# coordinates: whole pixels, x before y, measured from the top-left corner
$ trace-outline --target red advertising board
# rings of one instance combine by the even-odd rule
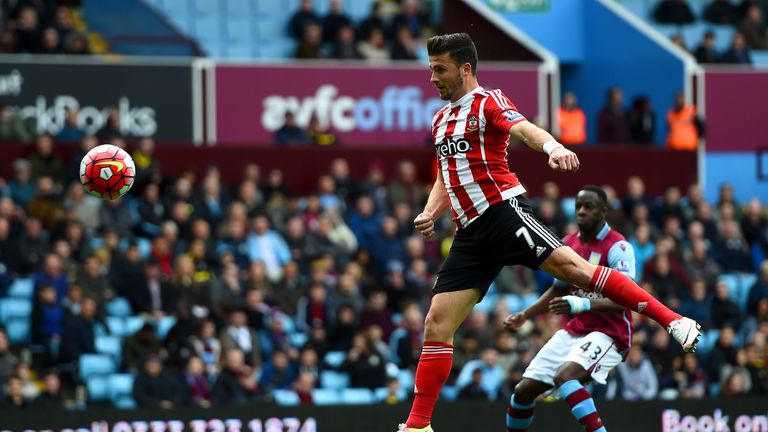
[[[707,139],[707,150],[720,152],[753,151],[768,144],[768,124],[765,117],[765,107],[768,100],[768,72],[748,70],[729,70],[707,69],[705,77],[705,104]]]
[[[337,134],[340,144],[346,146],[409,146],[428,143],[430,124],[434,113],[444,105],[431,83],[429,69],[416,65],[394,66],[319,64],[260,65],[219,64],[215,69],[215,137],[218,145],[246,146],[272,146],[274,131],[282,125],[286,111],[294,112],[299,126],[306,126],[312,116],[317,116],[322,125],[326,125]],[[539,75],[536,65],[508,66],[480,64],[478,78],[483,86],[502,89],[527,117],[533,118],[539,114]]]

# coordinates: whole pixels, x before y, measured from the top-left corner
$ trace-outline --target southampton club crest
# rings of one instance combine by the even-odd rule
[[[467,117],[466,130],[472,132],[478,130],[479,126],[479,120],[477,116],[473,114]]]

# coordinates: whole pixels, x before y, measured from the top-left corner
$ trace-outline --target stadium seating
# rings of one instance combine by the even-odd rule
[[[369,389],[365,388],[348,388],[346,389],[342,389],[340,393],[341,397],[341,402],[344,404],[350,404],[354,405],[367,404],[373,403],[375,401],[375,397],[373,391]]]
[[[115,363],[109,355],[103,354],[84,354],[80,356],[79,363],[79,377],[86,380],[90,377],[99,375],[104,376],[115,372]]]
[[[98,353],[103,354],[109,355],[113,360],[117,364],[119,364],[121,357],[121,339],[115,336],[110,336],[102,335],[96,337],[95,344],[96,349]]]
[[[338,390],[334,389],[317,389],[313,390],[312,395],[313,400],[316,405],[333,405],[341,403],[341,397]]]
[[[341,389],[345,388],[349,386],[350,379],[348,374],[341,372],[327,370],[320,373],[320,384],[322,388],[329,389]]]
[[[282,1],[268,0],[222,0],[218,1],[204,0],[147,0],[147,3],[166,16],[185,34],[198,40],[208,55],[215,58],[229,58],[252,57],[267,59],[291,58],[296,44],[287,32],[287,25],[292,15],[299,8],[299,0]],[[373,0],[356,0],[343,3],[344,10],[354,22],[360,21],[369,14]],[[319,16],[324,16],[330,8],[330,0],[315,1],[315,9]]]
[[[8,296],[11,297],[30,299],[33,297],[34,291],[34,283],[33,279],[29,278],[19,278],[14,280],[14,281],[9,288],[8,292]]]
[[[27,344],[30,339],[30,326],[31,324],[29,318],[16,317],[8,319],[4,323],[5,328],[9,342],[13,344]]]
[[[300,401],[298,394],[292,390],[273,390],[272,395],[278,405],[285,406],[292,406],[299,405]]]
[[[124,318],[132,315],[132,309],[128,300],[122,297],[117,297],[112,300],[106,303],[105,306],[106,313],[110,316]]]
[[[126,409],[135,407],[135,402],[132,397],[132,391],[134,380],[134,376],[131,374],[110,374],[107,380],[109,386],[108,391],[108,395],[109,399],[115,407]]]
[[[342,351],[330,351],[325,354],[324,360],[325,364],[333,368],[338,368],[342,364],[346,357],[346,353]]]
[[[0,321],[4,323],[13,318],[29,319],[32,313],[32,301],[25,298],[20,298],[11,297],[0,299]]]
[[[90,375],[85,381],[89,400],[96,402],[106,401],[108,399],[109,387],[109,383],[108,376],[104,375]]]

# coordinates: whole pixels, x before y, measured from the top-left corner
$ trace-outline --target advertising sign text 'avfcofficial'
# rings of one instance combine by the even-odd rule
[[[286,112],[294,113],[299,126],[305,127],[315,116],[322,126],[329,128],[338,136],[340,144],[347,146],[368,145],[428,145],[430,137],[430,126],[434,113],[445,105],[430,82],[430,73],[427,67],[411,66],[396,67],[388,66],[299,66],[219,65],[216,69],[216,136],[218,145],[272,145],[275,131],[283,125]],[[524,114],[532,119],[539,113],[538,98],[538,84],[539,76],[535,67],[483,68],[481,63],[478,74],[479,82],[487,88],[501,88]]]

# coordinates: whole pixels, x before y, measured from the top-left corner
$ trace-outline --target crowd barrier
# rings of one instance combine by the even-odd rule
[[[34,411],[0,414],[0,432],[44,431],[59,432],[320,432],[346,431],[393,432],[398,424],[407,416],[408,404],[351,406],[304,406],[288,407],[260,404],[248,406],[209,408],[181,408],[169,410],[141,409],[126,411],[114,410],[100,410],[49,412],[44,415]],[[625,432],[768,432],[768,400],[764,398],[736,398],[672,401],[597,401],[599,412],[609,430]],[[440,432],[487,432],[504,430],[504,404],[496,402],[465,401],[450,404],[438,403],[433,420],[433,427]],[[572,416],[566,404],[561,401],[537,404],[532,432],[562,432],[583,430]]]

